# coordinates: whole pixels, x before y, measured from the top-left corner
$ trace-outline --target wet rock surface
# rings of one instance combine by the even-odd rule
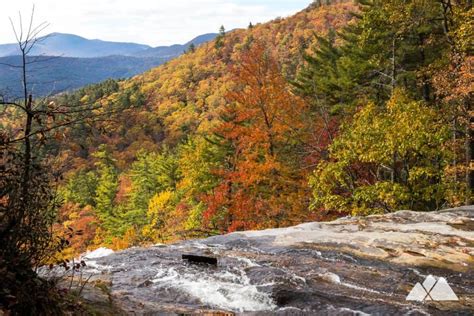
[[[93,279],[109,281],[112,300],[127,314],[168,315],[198,313],[212,315],[240,314],[251,315],[438,315],[473,315],[474,308],[474,206],[431,213],[419,213],[403,211],[388,215],[363,218],[346,218],[328,223],[309,223],[289,228],[250,232],[242,232],[172,245],[159,245],[147,248],[133,248],[106,256],[88,260],[88,273],[94,274]],[[459,301],[407,301],[406,297],[416,283],[422,283],[428,275],[445,278],[458,297]],[[218,265],[192,264],[182,260],[183,253],[214,257],[218,259]]]

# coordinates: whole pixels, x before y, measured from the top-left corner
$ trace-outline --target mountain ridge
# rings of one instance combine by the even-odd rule
[[[177,44],[169,46],[153,47],[141,44],[108,42],[100,40],[89,40],[77,35],[58,33],[53,33],[42,38],[48,38],[50,46],[44,45],[33,51],[30,57],[42,60],[41,64],[33,63],[29,65],[30,82],[34,82],[35,96],[44,96],[75,89],[109,79],[129,78],[153,68],[181,55],[193,44],[198,46],[213,39],[217,35],[213,33],[204,34],[196,37],[184,44]],[[18,67],[20,64],[19,55],[15,54],[16,44],[5,44],[0,46],[0,93],[7,94],[14,97],[21,95],[21,75]],[[125,44],[125,48],[113,49],[109,47]],[[81,49],[86,41],[86,50]],[[82,55],[84,57],[75,57],[69,55]],[[83,52],[74,54],[74,51]],[[63,44],[67,41],[68,45]]]
[[[163,46],[151,47],[148,49],[136,53],[135,56],[140,57],[150,57],[154,56],[159,55],[163,57],[174,57],[180,55],[184,51],[186,51],[193,43],[196,47],[206,42],[212,41],[217,35],[216,33],[207,33],[198,36],[189,41],[184,44],[176,44],[169,46]]]
[[[202,34],[183,44],[176,44],[168,46],[163,46],[153,47],[149,45],[141,44],[130,42],[121,42],[107,41],[99,39],[90,39],[74,34],[54,32],[45,36],[41,37],[31,52],[30,56],[53,56],[79,58],[93,58],[122,55],[123,56],[148,57],[174,57],[179,55],[192,44],[199,45],[210,40],[214,39],[217,34],[213,33]],[[6,57],[19,55],[18,45],[14,43],[8,43],[6,44],[0,44],[0,57]]]
[[[112,42],[95,39],[91,40],[74,34],[58,33],[52,33],[45,36],[41,37],[29,55],[36,56],[42,55],[80,58],[95,57],[103,57],[113,55],[132,55],[138,51],[148,49],[148,45],[132,43]],[[17,44],[4,44],[0,46],[0,57],[19,55]]]

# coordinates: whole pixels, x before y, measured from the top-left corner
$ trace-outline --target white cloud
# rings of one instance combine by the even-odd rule
[[[28,15],[34,1],[36,8],[35,18],[40,22],[45,21],[50,23],[47,33],[54,32],[71,33],[90,38],[97,38],[114,41],[126,41],[144,43],[154,46],[178,43],[183,43],[200,34],[217,31],[221,24],[228,29],[247,26],[249,22],[264,22],[279,16],[286,16],[302,9],[309,4],[311,0],[166,0],[38,0],[18,0],[14,1],[0,0],[0,43],[13,42],[13,37],[8,20],[9,16],[15,17],[20,9],[24,16]]]

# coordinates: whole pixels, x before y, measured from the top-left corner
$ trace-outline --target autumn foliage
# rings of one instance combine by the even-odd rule
[[[256,41],[252,46],[244,51],[238,60],[230,69],[234,85],[233,89],[226,94],[227,105],[221,111],[221,121],[213,130],[216,140],[229,152],[225,167],[214,171],[222,178],[221,184],[206,198],[208,208],[204,215],[207,222],[213,222],[221,231],[273,227],[297,222],[306,216],[304,175],[300,165],[294,163],[302,158],[291,155],[297,147],[301,147],[301,133],[303,122],[303,117],[307,110],[305,103],[292,93],[272,52],[266,49],[262,43]]]
[[[361,215],[388,212],[403,208],[426,211],[467,202],[473,194],[468,181],[472,166],[466,150],[471,141],[469,127],[472,98],[472,60],[468,47],[472,9],[468,2],[458,1],[447,10],[436,0],[421,2],[391,1],[337,1],[326,5],[317,1],[308,8],[291,17],[226,33],[223,27],[217,41],[196,47],[175,60],[129,80],[104,82],[58,98],[75,105],[100,99],[103,109],[117,109],[109,120],[80,125],[66,131],[67,143],[57,143],[62,158],[69,166],[62,191],[67,202],[63,209],[64,221],[85,233],[71,248],[71,254],[102,243],[116,249],[140,244],[170,242],[234,231],[294,225],[305,221],[330,219],[349,214]]]

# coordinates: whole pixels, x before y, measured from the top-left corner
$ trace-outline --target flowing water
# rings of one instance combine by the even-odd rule
[[[332,243],[302,242],[282,243],[281,236],[294,240],[298,235],[294,233],[299,229],[310,239],[309,232],[315,229],[304,224],[302,228],[261,232],[239,233],[196,241],[190,241],[168,246],[162,245],[146,248],[133,248],[102,257],[92,255],[87,260],[89,272],[97,278],[109,281],[113,300],[127,313],[152,315],[171,314],[187,314],[208,311],[253,315],[474,315],[474,275],[471,262],[460,262],[459,269],[442,267],[393,263],[400,258],[393,255],[383,258],[355,255],[350,251],[338,251],[350,244],[355,247],[350,233],[346,233],[346,245],[338,240]],[[406,296],[417,282],[422,283],[427,275],[445,277],[460,300],[451,302],[418,302],[406,301]],[[204,255],[218,258],[217,266],[192,264],[181,259],[182,254]],[[368,246],[381,241],[376,238],[359,247],[371,254],[375,251]],[[472,246],[465,244],[468,239],[464,239],[463,251],[472,251]],[[446,261],[451,252],[444,250]],[[413,261],[422,255],[412,254]],[[385,241],[389,248],[395,248],[390,242]],[[449,238],[454,238],[450,230]],[[424,253],[426,259],[430,253]],[[401,258],[408,258],[405,253]],[[466,238],[472,235],[461,235]]]
[[[415,269],[392,265],[381,262],[360,259],[347,255],[310,249],[291,249],[269,248],[264,250],[250,244],[242,245],[237,241],[228,245],[194,242],[174,246],[131,249],[89,262],[95,273],[100,272],[110,276],[115,298],[126,312],[141,311],[168,313],[188,313],[203,310],[217,310],[253,314],[304,315],[334,315],[403,314],[408,315],[445,314],[446,310],[469,314],[469,306],[457,303],[443,305],[406,302],[405,298],[412,286],[429,274],[439,275],[447,278],[457,293],[469,294],[472,299],[474,292],[472,287],[473,275],[434,269]],[[181,259],[182,253],[190,253],[219,257],[217,266],[191,264]]]

